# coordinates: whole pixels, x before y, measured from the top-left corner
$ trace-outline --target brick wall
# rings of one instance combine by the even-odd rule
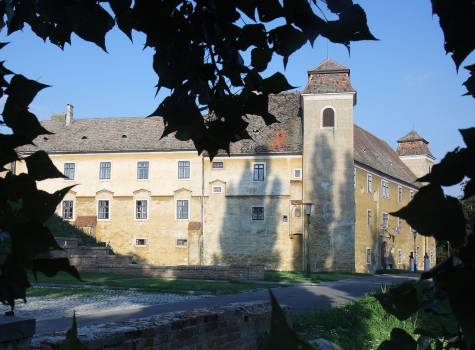
[[[116,273],[121,274],[129,274],[137,276],[149,276],[163,278],[209,279],[210,280],[224,280],[237,281],[260,280],[264,279],[264,267],[259,265],[239,266],[222,266],[200,265],[191,266],[186,265],[182,266],[162,266],[152,265],[130,264],[126,265],[108,264],[100,259],[109,258],[106,256],[98,257],[83,257],[87,260],[80,261],[71,256],[71,263],[77,267],[79,271],[90,272]]]
[[[79,328],[78,333],[80,339],[88,350],[106,349],[111,350],[141,350],[162,349],[185,350],[197,349],[206,350],[210,349],[243,350],[257,350],[259,345],[270,328],[271,308],[268,302],[254,302],[250,303],[231,304],[217,308],[170,313],[139,319]],[[64,339],[64,335],[33,338],[32,349],[49,350],[58,350]]]

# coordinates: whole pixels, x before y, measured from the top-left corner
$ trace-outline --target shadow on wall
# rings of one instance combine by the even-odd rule
[[[333,191],[334,181],[335,176],[334,171],[335,166],[334,151],[330,146],[326,135],[320,134],[315,140],[314,153],[312,157],[313,177],[311,184],[311,200],[314,201],[312,210],[314,214],[310,223],[309,251],[312,270],[331,270],[335,269],[337,256],[335,250],[335,244],[333,234],[335,219],[335,211]]]
[[[278,269],[281,264],[281,257],[275,246],[278,239],[278,231],[281,213],[279,207],[282,200],[280,195],[282,188],[281,180],[277,177],[273,178],[268,174],[272,174],[271,164],[269,161],[264,162],[266,167],[264,181],[254,181],[254,163],[259,161],[257,156],[255,161],[246,161],[242,175],[237,183],[228,183],[227,192],[225,199],[224,212],[221,227],[218,232],[219,236],[219,252],[215,252],[213,259],[213,264],[240,265],[250,265],[254,264],[263,265],[270,269]],[[256,209],[253,216],[253,208],[263,208],[263,218],[259,216],[260,209]],[[271,194],[263,197],[262,193]],[[266,153],[264,149],[259,151]]]

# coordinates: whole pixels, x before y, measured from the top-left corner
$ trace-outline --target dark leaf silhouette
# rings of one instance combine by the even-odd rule
[[[394,328],[391,332],[390,339],[383,342],[378,348],[378,350],[418,350],[417,343],[405,330],[398,328]]]
[[[28,171],[28,174],[32,176],[35,180],[39,181],[44,180],[50,178],[66,178],[56,167],[52,162],[46,152],[42,151],[38,151],[33,154],[25,158],[25,160]]]
[[[390,288],[385,292],[375,294],[375,296],[386,311],[396,317],[400,320],[404,320],[408,318],[417,311],[421,303],[420,297],[420,293],[417,289],[421,287],[417,283],[412,281],[410,282],[406,282]]]
[[[456,65],[457,69],[468,55],[475,49],[475,37],[473,34],[473,19],[475,16],[475,3],[471,0],[461,0],[457,1],[443,0],[432,0],[433,13],[439,17],[440,24],[443,31],[445,40],[444,44],[446,52],[452,54],[452,58]]]
[[[9,86],[6,91],[15,104],[20,109],[28,108],[27,107],[33,100],[37,93],[48,86],[26,78],[22,75],[14,75],[10,82]]]
[[[272,291],[269,288],[269,293],[271,301],[272,312],[271,317],[271,324],[270,333],[265,340],[263,345],[259,350],[288,349],[308,350],[315,349],[313,346],[301,340],[295,331],[289,324],[285,313],[277,301]]]
[[[66,332],[66,337],[64,342],[60,345],[59,350],[85,350],[87,349],[85,345],[83,345],[78,337],[77,328],[77,322],[76,317],[74,311],[73,315],[71,328]]]
[[[456,246],[463,244],[465,237],[465,220],[461,204],[456,198],[449,196],[445,196],[441,187],[436,185],[429,185],[420,189],[416,194],[414,198],[407,206],[392,214],[405,220],[415,229],[421,234],[428,236],[432,236],[439,240],[449,241]],[[432,220],[426,220],[428,216]]]
[[[34,191],[25,193],[23,199],[23,208],[25,216],[43,223],[52,216],[56,208],[61,201],[64,197],[74,186],[69,186],[51,194],[47,192],[39,190]]]
[[[465,81],[463,85],[466,87],[467,91],[468,92],[464,95],[470,95],[475,98],[475,64],[464,67],[470,72],[470,77]]]
[[[75,267],[70,264],[68,258],[39,258],[33,260],[32,265],[32,270],[35,275],[39,272],[44,274],[49,277],[55,276],[59,272],[65,272],[70,274],[79,280],[81,280],[79,273]]]

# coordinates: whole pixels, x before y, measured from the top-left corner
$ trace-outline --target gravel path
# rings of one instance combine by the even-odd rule
[[[66,317],[72,317],[74,310],[77,316],[93,315],[99,311],[106,312],[123,311],[127,309],[139,309],[144,307],[191,300],[206,297],[205,295],[183,295],[167,293],[145,293],[136,291],[120,290],[101,289],[100,293],[91,295],[75,295],[63,297],[46,296],[36,297],[29,297],[26,304],[21,301],[17,302],[15,308],[15,315],[26,318],[35,318],[38,320],[52,319]]]

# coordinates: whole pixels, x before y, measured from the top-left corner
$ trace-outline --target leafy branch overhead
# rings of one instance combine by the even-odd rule
[[[37,189],[36,181],[65,176],[54,165],[46,153],[40,150],[23,158],[16,151],[18,147],[32,143],[37,136],[51,133],[42,127],[34,114],[29,111],[28,107],[38,93],[47,86],[20,75],[16,75],[2,65],[0,69],[0,95],[8,95],[3,111],[1,124],[11,129],[11,134],[0,134],[0,171],[4,172],[0,178],[0,233],[8,238],[8,248],[0,250],[0,302],[10,305],[13,310],[8,313],[13,314],[15,299],[25,299],[26,289],[30,286],[27,271],[38,272],[51,276],[60,271],[67,272],[80,279],[78,272],[69,262],[67,258],[52,258],[49,253],[54,250],[61,250],[45,223],[53,214],[56,208],[71,187],[67,187],[52,194]],[[29,174],[14,174],[11,163],[24,160]],[[9,82],[5,78],[12,76]]]
[[[467,215],[459,199],[444,194],[443,187],[464,183],[464,193],[463,200],[473,204],[475,197],[475,128],[459,130],[466,146],[448,153],[438,164],[434,165],[430,173],[417,180],[424,184],[409,205],[392,214],[404,219],[420,234],[449,242],[452,249],[451,256],[423,274],[417,283],[408,283],[392,288],[377,297],[386,311],[401,319],[405,319],[412,315],[417,315],[427,320],[415,331],[419,336],[417,343],[410,335],[399,329],[394,329],[389,340],[384,342],[378,349],[462,349],[471,350],[475,348],[475,217]],[[475,32],[473,26],[475,22],[475,0],[432,0],[433,11],[439,18],[445,40],[444,44],[446,52],[451,54],[457,69],[475,48]],[[464,84],[468,91],[466,95],[470,95],[475,98],[475,64],[466,66],[471,75]]]
[[[165,125],[164,135],[175,133],[180,140],[192,140],[200,153],[206,150],[212,158],[220,149],[229,152],[229,143],[250,137],[246,130],[248,117],[261,116],[267,125],[277,121],[268,111],[268,95],[293,88],[282,74],[277,73],[266,78],[261,76],[274,55],[281,56],[285,67],[291,54],[307,43],[313,44],[316,38],[321,35],[336,43],[341,43],[349,48],[350,42],[358,40],[375,40],[368,27],[365,11],[351,0],[325,0],[329,11],[335,14],[335,20],[327,20],[322,14],[319,0],[224,0],[178,0],[166,1],[144,0],[111,0],[105,1],[83,0],[47,1],[23,0],[1,1],[0,11],[9,34],[22,29],[27,23],[36,35],[62,48],[70,42],[73,33],[85,40],[92,42],[106,51],[106,35],[115,25],[132,40],[132,31],[142,32],[147,37],[145,46],[154,49],[153,68],[158,76],[157,89],[166,88],[170,90],[170,94],[152,114],[163,116]]]

